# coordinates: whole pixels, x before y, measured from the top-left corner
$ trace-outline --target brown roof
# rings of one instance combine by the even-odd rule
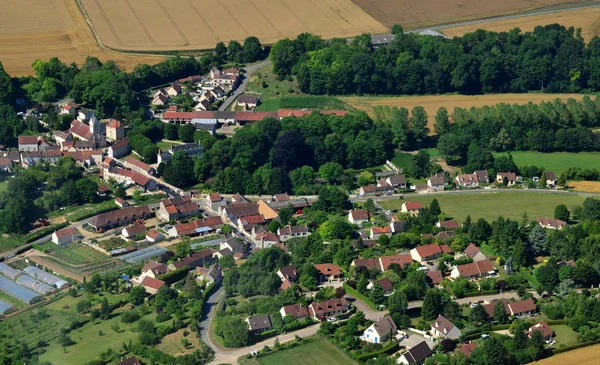
[[[284,267],[283,267],[279,270],[283,276],[287,278],[292,281],[296,281],[298,278],[298,272],[295,266],[293,265],[289,265]]]
[[[126,227],[125,230],[128,236],[134,236],[140,233],[142,233],[146,231],[146,228],[144,224],[137,224],[139,225],[135,225],[128,227]]]
[[[546,179],[547,180],[556,180],[556,176],[554,172],[552,171],[545,171]]]
[[[547,218],[537,218],[536,220],[540,225],[544,226],[548,226],[556,228],[561,228],[566,227],[567,223],[563,221],[558,219],[549,218],[545,217]]]
[[[294,317],[295,318],[304,317],[308,317],[308,311],[307,307],[304,307],[300,304],[291,304],[293,305],[288,305],[283,307],[283,308],[285,315],[290,315]]]
[[[386,316],[380,319],[379,319],[373,324],[378,334],[382,336],[384,335],[391,334],[389,333],[395,334],[397,330],[397,326],[393,320],[390,316]]]
[[[127,156],[124,161],[129,164],[135,166],[140,169],[146,172],[146,173],[150,173],[150,172],[155,169],[151,166],[141,161],[130,156]]]
[[[142,269],[142,273],[149,271],[151,271],[156,275],[160,275],[165,273],[168,271],[168,267],[164,264],[162,264],[153,260],[150,260]]]
[[[71,122],[71,126],[69,130],[72,134],[79,136],[87,140],[91,139],[93,136],[93,134],[89,126],[83,123],[78,120],[74,120]]]
[[[488,183],[489,181],[489,176],[487,171],[485,170],[478,170],[473,173],[477,176],[478,182],[483,182]]]
[[[456,233],[453,231],[442,231],[442,232],[437,233],[435,237],[440,241],[444,241],[448,239],[456,236]]]
[[[415,249],[421,258],[424,259],[438,255],[442,253],[442,251],[439,245],[437,244],[429,244],[427,245],[421,246],[417,246]]]
[[[532,336],[533,332],[538,331],[542,332],[542,336],[545,338],[551,336],[554,332],[551,328],[545,321],[542,321],[529,328],[528,332],[527,330],[527,334],[530,338]]]
[[[472,353],[475,349],[477,347],[476,343],[472,342],[470,342],[466,344],[463,344],[461,348],[459,350],[464,353],[467,357],[470,357]]]
[[[38,143],[38,136],[19,136],[18,139],[18,144],[20,145],[29,144],[33,144],[37,145]]]
[[[187,235],[191,234],[196,233],[196,229],[205,227],[209,227],[214,228],[219,225],[223,224],[221,217],[217,216],[212,217],[208,217],[202,220],[197,220],[192,222],[175,225],[175,229],[178,235]]]
[[[142,286],[152,288],[152,289],[159,290],[165,283],[164,281],[153,278],[149,276],[146,276],[142,282]]]
[[[426,275],[430,280],[431,278],[432,283],[437,285],[437,284],[441,283],[441,282],[443,278],[442,272],[438,270],[434,271],[428,271],[427,270]]]
[[[150,238],[155,240],[162,235],[160,232],[155,229],[150,229],[152,230],[149,230],[146,236]]]
[[[405,176],[402,174],[399,175],[397,175],[389,176],[388,178],[392,184],[393,185],[402,185],[407,183]]]
[[[372,258],[369,258],[365,259],[356,259],[352,261],[353,266],[361,267],[369,269],[373,268],[378,267],[379,263],[378,263],[377,259]]]
[[[237,100],[238,100],[239,103],[251,104],[255,104],[258,103],[258,98],[256,95],[242,94],[240,95],[239,95]]]
[[[513,315],[514,314],[518,314],[526,312],[538,310],[535,304],[531,298],[522,301],[510,303],[508,303],[510,309]]]
[[[342,297],[338,299],[332,299],[320,302],[314,302],[310,304],[309,308],[309,312],[313,316],[317,317],[318,316],[322,316],[327,313],[341,310],[348,305],[346,299]]]
[[[446,244],[442,244],[441,246],[440,244],[440,248],[444,254],[448,254],[452,252],[451,248]]]
[[[341,270],[339,266],[333,264],[327,263],[323,264],[314,264],[314,266],[321,274],[326,275],[333,275],[337,276],[341,274]]]
[[[488,316],[493,318],[494,314],[494,309],[495,305],[499,302],[503,303],[506,312],[509,316],[511,314],[510,309],[508,305],[508,301],[505,299],[499,299],[501,300],[497,300],[490,302],[492,303],[482,305],[488,314]]]
[[[369,218],[369,214],[368,210],[354,210],[350,212],[353,219],[356,220],[368,220]]]
[[[118,150],[124,147],[129,145],[129,139],[130,138],[126,137],[125,138],[113,144],[109,147],[113,150]]]
[[[215,251],[209,247],[194,253],[189,256],[177,261],[173,262],[173,266],[178,269],[186,265],[192,266],[196,266],[199,261],[203,260],[207,257],[212,257]]]
[[[407,253],[403,254],[400,254],[387,256],[383,256],[379,258],[380,270],[384,271],[388,269],[391,264],[398,264],[402,268],[403,268],[410,264],[412,261],[411,255]]]
[[[511,172],[506,173],[502,172],[498,172],[497,175],[501,177],[502,181],[505,177],[509,182],[513,181],[516,181],[516,173],[509,173]]]
[[[391,226],[387,225],[389,226],[379,227],[372,227],[371,229],[374,235],[375,234],[383,234],[390,233],[392,232],[391,227]]]
[[[92,226],[101,228],[116,222],[120,220],[121,221],[128,219],[130,220],[136,217],[138,218],[144,215],[149,215],[151,212],[148,206],[144,205],[145,206],[140,206],[128,207],[113,211],[105,213],[100,214],[90,219],[90,223]]]
[[[471,243],[465,248],[464,253],[464,254],[470,258],[474,258],[480,251],[478,247],[477,247],[472,243]]]
[[[433,353],[428,344],[424,341],[423,341],[412,347],[403,355],[409,363],[420,363],[433,354]]]
[[[457,229],[459,228],[459,224],[458,221],[454,220],[449,220],[447,221],[443,221],[439,222],[440,226],[440,228],[449,229]]]
[[[438,315],[438,317],[432,325],[432,328],[434,328],[438,331],[445,334],[449,333],[455,326],[453,323],[441,315]]]
[[[265,217],[261,214],[256,214],[258,215],[253,215],[245,216],[239,219],[241,220],[243,225],[252,224],[261,224],[266,222],[266,221]]]
[[[218,193],[213,193],[209,194],[209,200],[212,202],[218,202],[222,200],[221,195]]]
[[[268,329],[272,328],[272,319],[270,315],[264,314],[258,314],[260,315],[249,316],[247,319],[249,324],[249,328],[251,331]]]
[[[473,173],[474,174],[461,174],[456,177],[457,181],[461,184],[468,184],[478,182],[478,178],[477,174]]]
[[[114,365],[141,365],[141,364],[137,358],[134,356],[132,357],[128,358],[117,363]]]
[[[123,126],[120,121],[115,119],[112,119],[107,123],[106,127],[108,128],[112,128],[116,129],[117,128],[123,128]]]
[[[380,284],[384,291],[392,291],[393,289],[393,285],[390,279],[386,277],[378,280],[376,281]]]
[[[420,202],[415,202],[409,201],[411,202],[405,202],[404,205],[405,206],[407,210],[419,210],[423,208]]]
[[[71,237],[75,235],[77,235],[77,229],[73,227],[68,227],[70,228],[66,228],[59,230],[55,231],[56,234],[58,238],[67,237]]]
[[[139,185],[145,188],[151,179],[148,177],[138,172],[116,167],[118,168],[113,168],[109,171],[111,172],[120,175],[128,177],[134,182]]]
[[[250,203],[243,203],[240,204],[229,206],[225,208],[227,214],[236,217],[242,217],[254,215],[258,215],[260,213],[258,204]]]
[[[284,227],[280,228],[279,233],[281,235],[289,235],[301,233],[308,233],[309,231],[308,227],[306,226],[286,226],[288,227]]]
[[[489,260],[484,260],[466,264],[457,266],[457,268],[461,277],[470,277],[479,275],[490,272],[495,271],[495,269]]]

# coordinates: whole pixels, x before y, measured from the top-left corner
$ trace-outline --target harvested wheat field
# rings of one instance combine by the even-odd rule
[[[433,132],[433,124],[435,115],[440,107],[446,107],[451,115],[455,107],[468,108],[475,107],[479,107],[501,103],[512,104],[525,104],[529,102],[539,103],[543,101],[551,101],[557,98],[564,100],[571,98],[579,100],[583,98],[584,94],[498,94],[476,95],[475,96],[455,94],[447,94],[443,95],[413,96],[387,97],[339,97],[340,100],[357,109],[363,110],[372,115],[373,108],[377,106],[389,106],[404,107],[410,110],[416,106],[423,106],[429,118],[429,128]]]
[[[364,32],[375,33],[386,33],[389,29],[370,16],[349,0],[172,0],[80,0],[84,7],[87,17],[91,20],[97,36],[106,47],[122,50],[188,50],[211,49],[220,41],[227,43],[231,40],[242,41],[249,36],[256,36],[265,44],[273,43],[282,38],[293,37],[305,32],[319,34],[326,38],[353,36]]]
[[[376,19],[390,27],[395,24],[400,24],[406,29],[410,29],[448,23],[517,13],[561,4],[586,2],[581,0],[506,0],[502,1],[494,0],[432,0],[426,1],[404,0],[351,0]]]
[[[569,181],[568,183],[569,187],[576,191],[595,193],[600,193],[600,182],[596,181]]]
[[[589,346],[559,354],[543,360],[534,362],[533,364],[542,365],[591,365],[599,363],[598,357],[598,353],[600,350],[600,345],[595,345],[593,346]]]
[[[493,31],[508,31],[517,27],[524,31],[532,31],[536,26],[557,23],[567,27],[581,28],[583,38],[587,43],[594,35],[600,35],[600,7],[565,11],[542,15],[534,15],[525,17],[486,22],[475,24],[444,29],[441,31],[449,37],[460,36],[468,32],[472,32],[478,29],[483,29]]]
[[[140,63],[158,63],[163,57],[128,55],[104,51],[97,44],[89,28],[79,10],[74,0],[28,0],[26,6],[23,0],[0,0],[0,59],[8,73],[14,76],[28,75],[33,73],[31,65],[36,59],[47,60],[53,57],[57,57],[67,64],[74,62],[82,63],[87,56],[94,56],[104,61],[112,59],[121,66],[130,69]]]

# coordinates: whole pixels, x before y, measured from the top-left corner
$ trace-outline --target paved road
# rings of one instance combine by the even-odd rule
[[[513,291],[508,291],[502,293],[491,295],[487,295],[456,299],[455,301],[459,304],[467,304],[486,300],[489,301],[504,299],[518,298],[517,292]],[[409,309],[422,307],[423,301],[411,301],[408,305]],[[535,298],[539,298],[539,295],[534,291],[529,291]]]
[[[230,97],[225,100],[218,109],[220,111],[224,111],[229,110],[230,106],[237,97],[238,96],[245,91],[249,80],[254,73],[258,70],[262,68],[271,64],[270,58],[265,59],[267,60],[248,65],[244,69],[245,71],[244,78],[240,86],[232,93]]]

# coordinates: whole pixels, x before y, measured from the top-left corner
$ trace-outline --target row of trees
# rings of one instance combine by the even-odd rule
[[[435,94],[456,91],[469,94],[499,92],[522,92],[542,90],[546,92],[578,92],[582,90],[598,90],[600,86],[600,74],[597,66],[600,62],[600,39],[596,38],[586,45],[581,35],[581,30],[554,24],[535,28],[533,32],[522,32],[518,27],[508,32],[497,32],[480,30],[450,39],[414,34],[404,34],[399,26],[394,27],[395,39],[388,45],[374,48],[369,34],[358,35],[349,45],[345,39],[326,41],[315,35],[301,34],[295,40],[286,39],[280,40],[272,47],[270,55],[273,62],[273,70],[281,79],[295,74],[302,92],[314,94]]]

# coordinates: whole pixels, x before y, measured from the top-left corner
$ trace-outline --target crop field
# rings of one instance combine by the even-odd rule
[[[600,345],[595,345],[593,346],[589,346],[574,350],[562,353],[540,361],[534,363],[536,364],[541,365],[592,365],[598,363],[598,353],[600,350]]]
[[[320,364],[337,365],[350,365],[355,363],[328,341],[324,340],[317,340],[297,347],[281,351],[259,358],[258,361],[261,365],[277,365],[281,364],[298,365]]]
[[[65,247],[49,242],[42,245],[40,247],[49,249],[50,251],[49,255],[58,258],[58,259],[74,265],[83,265],[107,260],[109,257],[85,245],[81,244],[72,243]]]
[[[376,34],[387,32],[388,28],[370,16],[350,0],[219,0],[215,2],[207,0],[78,0],[83,4],[85,11],[102,43],[110,48],[122,50],[194,50],[214,48],[215,44],[221,41],[227,43],[231,40],[242,41],[249,36],[257,36],[264,44],[273,43],[282,38],[293,37],[305,32],[319,34],[326,38],[353,36],[365,32]]]
[[[472,32],[478,29],[483,29],[493,31],[508,31],[517,27],[524,31],[532,31],[536,26],[557,23],[567,27],[581,28],[583,38],[587,43],[594,35],[600,35],[600,7],[576,10],[570,10],[542,15],[534,15],[525,17],[510,19],[506,19],[443,29],[442,32],[450,37],[459,36],[469,32]]]
[[[453,94],[414,96],[382,97],[361,97],[357,96],[349,97],[339,97],[340,100],[357,109],[363,110],[372,115],[373,108],[377,106],[404,107],[410,110],[416,106],[423,106],[429,118],[428,126],[433,133],[434,120],[437,110],[441,107],[446,107],[451,115],[455,107],[465,108],[478,107],[489,105],[494,105],[499,103],[514,104],[540,103],[544,101],[551,101],[557,98],[564,100],[571,98],[578,100],[583,98],[584,94],[550,94],[532,93],[530,94],[496,94],[476,95],[472,96],[468,95]]]
[[[98,46],[91,31],[78,8],[75,0],[28,0],[25,5],[23,0],[1,0],[0,5],[0,59],[8,73],[14,76],[28,75],[33,74],[32,63],[38,59],[45,60],[56,57],[68,64],[73,62],[82,63],[88,55],[97,57],[102,61],[113,60],[120,66],[130,70],[138,64],[143,63],[153,64],[161,61],[163,57],[140,55],[129,55],[105,51]]]
[[[576,191],[586,192],[593,193],[600,193],[600,182],[596,181],[569,181],[568,183],[569,187]]]
[[[436,0],[424,1],[402,0],[351,0],[373,17],[389,27],[395,24],[401,24],[405,29],[409,29],[438,24],[442,24],[455,22],[517,13],[561,4],[576,3],[581,3],[581,0],[507,0],[503,1],[489,0],[470,1],[466,0]]]
[[[407,196],[405,200],[400,199],[390,200],[381,200],[380,205],[385,209],[400,209],[405,201],[419,201],[424,206],[428,206],[433,199],[437,199],[443,212],[449,217],[457,219],[461,224],[469,214],[473,220],[484,218],[490,222],[499,216],[520,220],[525,211],[530,219],[534,219],[538,217],[552,217],[556,205],[565,204],[569,210],[583,203],[586,197],[573,195],[544,193],[512,192],[493,193],[450,194],[434,196]]]
[[[557,175],[571,167],[600,169],[600,152],[582,152],[578,153],[560,152],[547,153],[528,151],[517,151],[513,152],[510,152],[516,165],[520,167],[525,166],[534,166],[543,167],[547,170],[554,171]],[[502,153],[497,153],[496,156],[503,155],[507,155]]]

